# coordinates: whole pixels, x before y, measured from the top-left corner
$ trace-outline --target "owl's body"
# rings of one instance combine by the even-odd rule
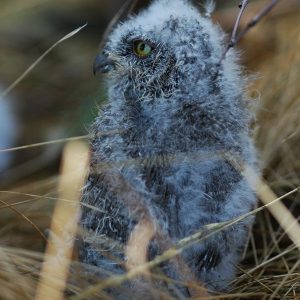
[[[80,249],[81,260],[109,271],[119,273],[125,271],[122,262],[117,262],[107,254],[106,239],[126,244],[134,227],[139,221],[139,217],[120,195],[121,181],[112,179],[108,182],[105,178],[107,172],[117,172],[133,190],[141,195],[142,205],[147,206],[157,226],[175,242],[200,230],[203,225],[227,221],[248,212],[255,207],[256,199],[246,180],[237,168],[226,158],[228,153],[242,163],[255,167],[255,153],[250,136],[249,124],[250,116],[243,93],[245,81],[236,62],[236,54],[232,49],[219,65],[225,47],[223,33],[208,17],[204,17],[191,5],[181,0],[162,0],[155,2],[146,10],[116,28],[112,34],[96,67],[107,73],[108,103],[99,114],[93,126],[91,144],[92,152],[91,173],[84,191],[83,202],[99,209],[83,208],[82,225],[93,237],[103,237],[103,246],[86,239]],[[234,270],[241,257],[253,219],[247,219],[183,251],[183,259],[193,274],[211,290],[224,290],[234,277]],[[142,41],[151,47],[151,53],[142,58],[134,52],[134,43]],[[124,254],[112,247],[110,254],[117,260],[124,260]],[[149,246],[149,257],[153,258],[161,250]],[[178,277],[165,267],[165,273],[174,278]]]

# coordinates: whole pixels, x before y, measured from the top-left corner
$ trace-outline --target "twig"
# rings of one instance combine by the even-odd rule
[[[238,43],[243,36],[253,27],[265,16],[271,11],[276,4],[278,4],[279,0],[272,0],[270,4],[268,5],[251,20],[241,32],[237,35],[236,39],[236,43]]]
[[[234,47],[236,45],[237,41],[237,35],[238,27],[239,27],[242,16],[248,4],[248,0],[243,0],[239,6],[240,10],[234,26],[234,28],[229,42],[228,45],[223,54],[222,60],[223,60],[230,48]]]
[[[248,4],[248,0],[243,0],[239,6],[240,7],[240,11],[236,20],[232,34],[231,38],[218,64],[220,66],[222,62],[225,58],[228,52],[231,48],[235,47],[237,43],[241,40],[250,29],[259,23],[260,20],[270,12],[279,1],[280,0],[272,0],[270,4],[269,4],[258,13],[246,26],[238,35],[237,31],[243,14]]]
[[[63,37],[55,43],[49,48],[32,64],[9,86],[1,93],[1,97],[3,97],[7,95],[10,92],[38,65],[54,48],[64,41],[70,38],[75,35],[85,27],[88,25],[86,24],[74,30]]]
[[[239,6],[240,10],[234,26],[234,28],[229,42],[226,48],[223,53],[218,65],[220,65],[223,60],[224,60],[229,49],[235,46],[237,42],[237,33],[240,22],[243,14],[248,4],[248,0],[242,0],[242,1]]]

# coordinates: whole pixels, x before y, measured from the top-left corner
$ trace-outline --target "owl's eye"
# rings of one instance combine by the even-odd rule
[[[133,50],[136,55],[141,58],[143,58],[148,57],[151,53],[153,49],[153,47],[151,45],[144,41],[141,40],[137,40],[133,42]]]

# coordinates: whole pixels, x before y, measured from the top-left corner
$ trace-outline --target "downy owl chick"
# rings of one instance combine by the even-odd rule
[[[92,151],[91,170],[84,192],[82,202],[97,209],[84,206],[80,223],[89,235],[81,244],[80,260],[88,264],[95,265],[114,273],[124,273],[124,252],[104,244],[108,240],[126,244],[134,227],[139,221],[139,217],[132,207],[128,208],[124,197],[119,197],[124,182],[141,195],[142,200],[160,229],[167,234],[173,243],[200,230],[203,225],[227,221],[250,211],[256,204],[256,197],[241,173],[224,154],[228,153],[244,164],[255,168],[255,153],[250,136],[249,124],[251,117],[244,94],[245,80],[236,61],[237,53],[231,49],[220,65],[220,60],[226,46],[223,31],[207,16],[203,16],[188,0],[158,0],[151,3],[150,7],[116,27],[111,34],[103,51],[95,60],[94,71],[107,74],[108,103],[99,113],[91,132],[91,147]],[[185,250],[182,256],[185,263],[194,275],[211,290],[225,290],[234,277],[236,265],[240,260],[253,219],[249,218],[216,234]],[[149,247],[149,259],[161,252],[153,240]],[[175,279],[179,278],[167,264],[164,268],[164,273]],[[120,175],[122,180],[111,178],[107,180],[107,173]]]

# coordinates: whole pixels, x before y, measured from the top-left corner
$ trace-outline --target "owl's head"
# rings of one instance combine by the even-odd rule
[[[128,90],[133,91],[140,100],[151,100],[159,98],[169,98],[178,93],[187,95],[195,92],[204,99],[210,95],[219,93],[221,89],[223,93],[235,93],[236,88],[231,85],[238,80],[239,71],[236,65],[231,51],[226,57],[223,63],[219,66],[220,59],[224,50],[224,35],[220,28],[212,22],[209,16],[203,15],[189,1],[179,0],[156,0],[146,9],[135,16],[130,17],[127,21],[117,26],[111,34],[101,54],[97,56],[94,66],[94,72],[108,73],[109,83],[115,87],[121,86],[124,91],[124,84]],[[222,89],[222,84],[227,87]]]

